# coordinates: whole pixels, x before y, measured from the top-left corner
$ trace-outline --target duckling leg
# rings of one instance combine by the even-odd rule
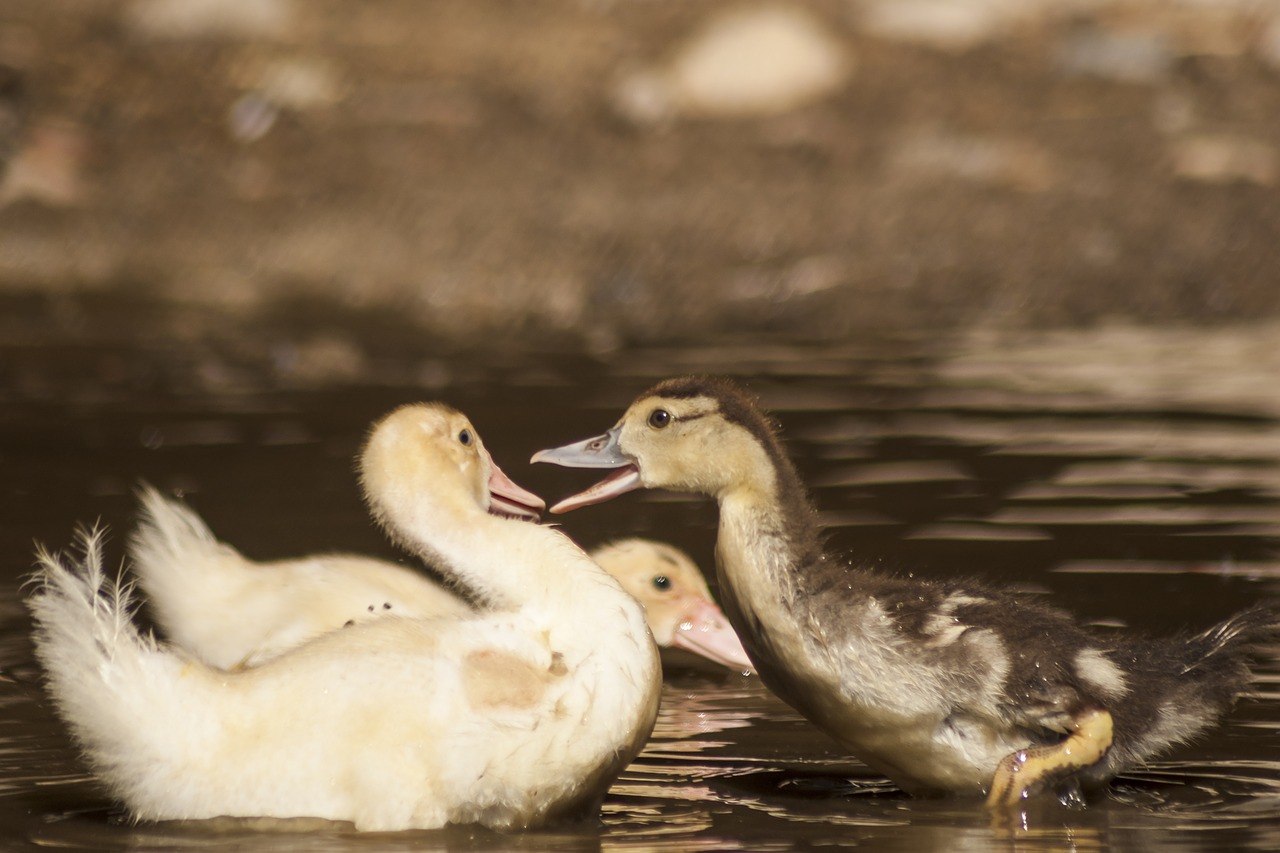
[[[1064,741],[1054,745],[1019,750],[1005,757],[997,767],[986,803],[989,808],[1007,807],[1019,804],[1035,787],[1069,775],[1076,771],[1094,764],[1103,758],[1112,744],[1113,734],[1112,716],[1104,709],[1089,709],[1078,714],[1072,719],[1073,731]]]

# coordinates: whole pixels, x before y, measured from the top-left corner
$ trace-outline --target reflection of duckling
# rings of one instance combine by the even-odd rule
[[[138,819],[189,819],[221,816],[312,817],[351,821],[361,830],[396,830],[475,822],[498,828],[536,826],[561,818],[594,814],[610,782],[641,748],[655,720],[660,682],[658,656],[638,604],[564,535],[551,528],[489,513],[499,503],[504,512],[535,518],[543,503],[504,478],[464,416],[439,404],[400,408],[377,424],[360,456],[361,479],[372,512],[389,533],[487,605],[484,613],[426,619],[386,617],[328,633],[260,666],[233,672],[208,667],[139,633],[131,620],[131,589],[103,574],[100,535],[85,534],[80,564],[42,552],[36,588],[28,601],[36,623],[35,642],[53,697],[98,776]]]
[[[1246,659],[1260,642],[1278,633],[1274,609],[1251,608],[1200,634],[1158,640],[1094,633],[1064,613],[1025,596],[976,584],[913,579],[831,559],[821,549],[814,513],[797,472],[785,454],[774,427],[752,400],[729,381],[696,377],[668,380],[643,393],[605,435],[535,455],[534,461],[618,470],[603,481],[552,508],[553,513],[596,503],[639,487],[670,488],[715,496],[720,508],[717,557],[725,608],[768,687],[861,758],[911,792],[988,792],[989,804],[1014,804],[1036,789],[1102,785],[1116,774],[1200,733],[1227,711],[1251,677]]]
[[[205,523],[189,508],[147,487],[142,490],[143,519],[130,544],[134,568],[157,621],[169,639],[205,662],[221,668],[256,666],[330,630],[388,615],[417,618],[462,617],[473,611],[465,599],[419,571],[387,561],[354,555],[328,554],[264,563],[249,560],[227,544],[218,542]],[[751,666],[727,620],[712,600],[699,570],[683,552],[659,543],[636,539],[601,547],[590,555],[642,604],[653,635],[660,645],[681,647],[740,670]]]

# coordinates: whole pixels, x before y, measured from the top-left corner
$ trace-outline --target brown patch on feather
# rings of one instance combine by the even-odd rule
[[[539,669],[523,658],[499,651],[484,650],[471,653],[464,660],[463,688],[468,701],[476,710],[493,708],[526,709],[536,706],[544,697],[550,684],[567,671],[562,661],[554,661],[550,669]]]

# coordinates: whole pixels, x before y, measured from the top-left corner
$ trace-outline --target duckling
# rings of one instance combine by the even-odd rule
[[[141,488],[142,519],[129,542],[133,568],[155,618],[169,640],[206,663],[225,670],[257,666],[321,634],[386,615],[416,618],[464,618],[475,610],[463,595],[420,572],[388,561],[350,554],[325,554],[265,563],[252,561],[227,544],[218,541],[200,516],[179,501],[167,499],[152,487]],[[750,662],[720,609],[715,605],[699,570],[686,553],[668,545],[639,538],[601,546],[589,554],[642,604],[652,634],[660,646],[683,648],[740,671],[750,669]],[[490,511],[502,511],[501,505],[493,504]]]
[[[614,427],[601,436],[537,453],[532,459],[567,466],[617,469],[601,482],[551,508],[554,513],[598,503],[637,488],[667,488],[713,496],[721,509],[716,549],[722,603],[766,685],[860,759],[911,794],[985,794],[990,808],[1005,809],[1040,791],[1073,797],[1203,731],[1226,713],[1250,680],[1249,657],[1279,630],[1277,609],[1258,605],[1201,633],[1156,639],[1093,632],[1063,611],[1030,597],[972,582],[918,580],[835,559],[823,551],[813,507],[773,424],[741,389],[724,378],[685,377],[663,381],[637,397]]]
[[[29,605],[34,618],[36,651],[52,697],[99,779],[140,820],[234,817],[309,817],[351,822],[359,830],[391,831],[467,822],[514,830],[595,813],[610,782],[639,751],[655,723],[661,667],[640,605],[568,538],[555,529],[489,513],[494,503],[525,519],[536,518],[543,503],[502,476],[467,418],[440,403],[399,408],[376,424],[359,457],[361,485],[373,515],[394,540],[434,566],[483,606],[480,612],[430,618],[388,616],[328,632],[256,667],[231,672],[216,668],[140,632],[130,617],[135,604],[130,583],[104,575],[101,531],[81,533],[79,558],[42,552]]]
[[[647,620],[659,647],[684,649],[741,672],[753,672],[753,667],[740,640],[713,599],[700,569],[687,553],[670,545],[641,538],[628,538],[600,545],[590,552],[591,557],[620,582],[623,587],[644,606]]]

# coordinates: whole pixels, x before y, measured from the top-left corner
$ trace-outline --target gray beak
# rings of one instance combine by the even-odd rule
[[[561,501],[549,510],[552,514],[560,514],[580,507],[603,502],[624,493],[641,487],[639,470],[634,461],[621,452],[618,441],[621,431],[620,425],[601,435],[579,442],[552,449],[541,450],[533,455],[531,462],[546,462],[567,467],[621,469],[588,489]]]
[[[532,456],[531,463],[546,462],[566,467],[581,468],[617,468],[633,464],[632,460],[623,455],[619,447],[620,427],[615,427],[602,435],[556,448],[540,450]]]

